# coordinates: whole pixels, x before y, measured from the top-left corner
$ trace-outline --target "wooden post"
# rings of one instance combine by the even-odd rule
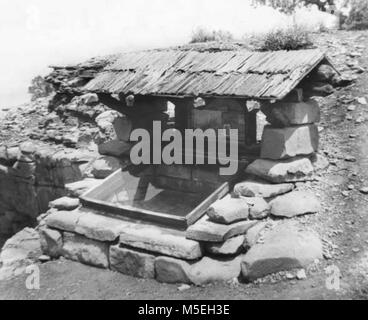
[[[257,143],[257,114],[258,110],[253,110],[249,112],[247,108],[245,108],[245,114],[244,112],[245,122],[245,137],[246,145],[249,146],[253,145]]]

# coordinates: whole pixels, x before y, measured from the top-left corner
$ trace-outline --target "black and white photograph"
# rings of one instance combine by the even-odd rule
[[[221,316],[234,320],[236,306],[244,311],[247,300],[368,300],[368,0],[0,0],[0,300],[119,300],[136,319],[178,319],[184,316]]]

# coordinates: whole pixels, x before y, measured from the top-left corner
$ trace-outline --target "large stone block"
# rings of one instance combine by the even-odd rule
[[[263,105],[261,109],[266,116],[268,122],[277,127],[288,127],[294,125],[310,124],[314,123],[318,123],[320,119],[320,111],[319,106],[317,101],[313,100],[310,100],[306,102],[280,102],[272,104]]]
[[[279,161],[263,159],[257,159],[246,168],[245,172],[248,174],[253,175],[273,183],[295,182],[300,181],[306,181],[311,180],[314,172],[314,169],[311,162],[308,158],[294,158],[296,159],[281,160]]]
[[[241,256],[227,259],[216,259],[205,257],[198,262],[190,263],[186,261],[168,257],[158,257],[155,262],[156,279],[161,282],[170,283],[191,283],[197,285],[201,285],[212,282],[219,282],[228,281],[238,277],[240,274],[240,270]]]
[[[120,247],[119,245],[115,245],[110,247],[110,266],[112,270],[117,271],[124,274],[133,276],[141,278],[155,278],[155,269],[154,264],[155,260],[155,256],[150,254],[137,251],[125,248]]]
[[[109,244],[89,239],[83,236],[78,235],[73,233],[64,232],[63,237],[63,245],[62,254],[65,258],[76,261],[86,264],[98,267],[107,268],[109,267]]]
[[[305,125],[303,126],[281,128],[274,128],[270,126],[266,126],[263,133],[261,145],[261,158],[266,159],[274,159],[274,160],[291,158],[300,155],[308,155],[317,151],[319,143],[319,135],[317,125]]]
[[[322,246],[321,242],[316,234],[298,225],[292,221],[279,224],[266,234],[262,243],[255,244],[245,255],[241,265],[243,278],[251,281],[269,274],[281,271],[297,268],[302,268],[312,263],[317,259],[322,259]]]
[[[105,155],[119,157],[125,156],[129,155],[132,144],[129,143],[124,141],[117,140],[113,140],[105,143],[101,144],[98,146],[98,150],[101,155]]]
[[[120,243],[131,247],[166,255],[189,260],[193,260],[202,257],[202,250],[200,244],[196,241],[190,240],[185,238],[185,234],[181,232],[167,229],[150,225],[133,224],[122,229],[120,235]]]

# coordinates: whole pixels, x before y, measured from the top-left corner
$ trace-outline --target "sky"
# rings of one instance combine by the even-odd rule
[[[254,9],[250,4],[250,0],[64,0],[60,1],[50,0],[0,0],[0,107],[20,104],[28,101],[27,88],[32,78],[39,74],[43,75],[50,71],[49,65],[73,63],[82,61],[95,56],[119,52],[176,45],[189,42],[193,30],[199,27],[215,30],[221,29],[230,31],[235,37],[240,38],[247,33],[264,32],[277,26],[287,23],[284,16],[269,8]]]

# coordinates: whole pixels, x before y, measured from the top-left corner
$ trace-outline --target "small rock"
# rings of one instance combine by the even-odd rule
[[[342,191],[342,195],[346,197],[350,196],[349,195],[349,192],[347,191]]]
[[[286,276],[287,279],[290,280],[295,279],[296,276],[295,275],[291,273],[287,273]]]
[[[356,158],[353,156],[349,156],[351,155],[347,156],[346,156],[344,160],[348,162],[356,162]]]
[[[307,278],[306,274],[305,269],[301,269],[297,272],[296,277],[298,280],[303,280]]]
[[[355,253],[357,253],[361,250],[358,248],[354,248],[351,250]]]
[[[183,291],[189,290],[191,287],[190,285],[186,284],[182,284],[182,285],[178,287],[178,290],[182,292]]]
[[[354,185],[349,185],[346,187],[350,190],[354,190],[355,189]]]
[[[352,105],[348,106],[347,110],[350,111],[355,111],[356,110],[356,106],[355,105]]]
[[[359,117],[355,120],[355,123],[359,124],[364,122],[365,120],[365,118],[361,116]]]
[[[363,105],[366,105],[367,103],[367,101],[365,97],[360,97],[356,99],[357,102]]]
[[[359,190],[362,194],[368,194],[368,187],[364,187]]]
[[[51,260],[50,256],[45,255],[41,255],[38,259],[41,263],[43,263],[47,262]]]

